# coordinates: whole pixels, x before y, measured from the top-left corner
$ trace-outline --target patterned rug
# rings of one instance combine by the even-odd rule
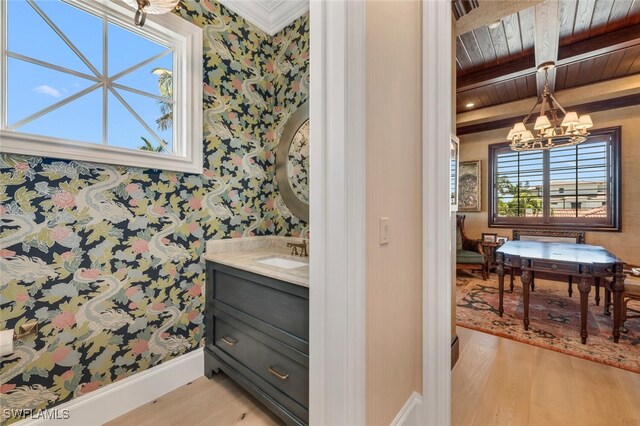
[[[588,321],[588,340],[586,346],[580,343],[580,312],[579,293],[575,286],[572,299],[568,296],[567,285],[560,282],[536,280],[536,290],[530,293],[530,324],[529,331],[525,331],[522,321],[523,313],[523,302],[522,285],[518,277],[513,294],[508,291],[509,278],[505,277],[504,314],[501,319],[498,315],[498,289],[497,276],[493,273],[488,281],[466,275],[460,274],[457,279],[457,325],[597,362],[640,373],[640,319],[629,319],[627,323],[628,333],[623,333],[618,344],[614,344],[611,336],[613,317],[603,315],[604,292],[600,306],[595,306],[595,287],[590,294]]]

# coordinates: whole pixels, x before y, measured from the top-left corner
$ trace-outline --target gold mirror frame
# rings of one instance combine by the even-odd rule
[[[309,120],[309,105],[307,100],[295,112],[288,120],[280,138],[276,154],[276,180],[281,194],[285,203],[293,215],[306,222],[309,222],[309,205],[300,200],[296,195],[292,187],[287,174],[287,165],[290,147],[293,140],[298,130],[305,122]]]

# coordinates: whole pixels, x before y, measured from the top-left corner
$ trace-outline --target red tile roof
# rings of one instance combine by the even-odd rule
[[[578,209],[578,217],[598,217],[607,218],[607,210],[605,206],[595,208],[586,210],[587,209]],[[576,217],[576,209],[552,209],[552,217]]]

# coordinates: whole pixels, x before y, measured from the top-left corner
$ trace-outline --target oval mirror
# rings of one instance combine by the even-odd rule
[[[298,218],[308,222],[309,218],[309,114],[308,103],[304,102],[287,121],[281,136],[276,155],[276,179],[284,201],[291,212]]]

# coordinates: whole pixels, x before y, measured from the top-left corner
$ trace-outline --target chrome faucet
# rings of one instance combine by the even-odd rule
[[[287,247],[292,249],[291,255],[293,256],[308,257],[307,246],[306,240],[302,240],[302,242],[300,243],[287,243]],[[298,249],[300,249],[300,253],[299,254]]]

